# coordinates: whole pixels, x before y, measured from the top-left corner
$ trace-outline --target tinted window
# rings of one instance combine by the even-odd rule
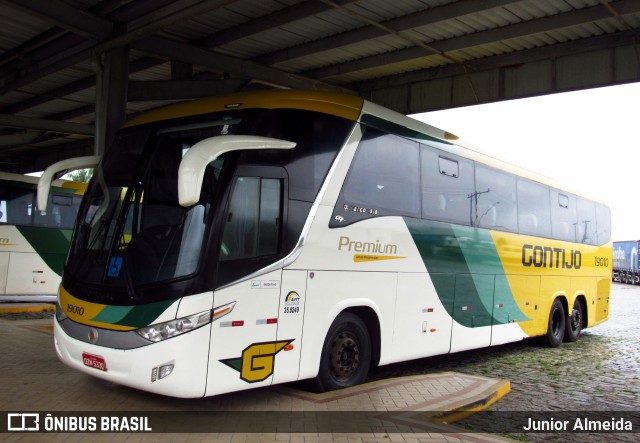
[[[0,188],[0,210],[2,213],[0,216],[0,221],[4,223],[20,225],[29,225],[32,221],[32,215],[34,211],[34,192],[27,189],[5,188]]]
[[[239,177],[236,182],[227,217],[227,221],[224,231],[220,256],[221,260],[232,260],[278,254],[278,250],[281,213],[281,181],[277,179],[262,179],[258,177]]]
[[[552,236],[557,239],[562,240],[575,242],[580,240],[577,219],[576,197],[574,195],[551,188],[551,206],[552,228]]]
[[[600,204],[596,204],[596,232],[594,238],[594,244],[598,245],[602,245],[610,241],[611,237],[611,217],[610,210],[607,206]]]
[[[29,189],[25,189],[8,187],[4,187],[0,189],[0,223],[5,223],[19,225],[33,225],[38,226],[69,229],[72,228],[75,221],[75,218],[82,196],[68,193],[63,193],[51,192],[48,199],[47,208],[45,212],[38,211],[35,205],[35,191]]]
[[[261,110],[249,130],[249,134],[275,138],[295,142],[297,147],[289,150],[269,150],[245,151],[242,156],[241,163],[248,164],[275,165],[284,167],[288,174],[289,195],[291,199],[313,202],[337,153],[343,145],[354,125],[352,121],[333,116],[307,111],[283,109]]]
[[[516,201],[516,181],[515,176],[495,169],[483,166],[478,164],[476,167],[476,190],[474,195],[475,205],[473,213],[473,222],[474,226],[507,231],[517,232]]]
[[[474,192],[474,169],[473,162],[459,157],[450,155],[429,147],[423,146],[421,152],[422,178],[422,218],[469,225],[471,218],[471,198]]]
[[[75,217],[81,200],[81,196],[70,194],[54,194],[50,194],[46,212],[35,211],[34,224],[37,226],[42,226],[71,229],[75,221]]]
[[[577,214],[578,218],[577,231],[577,241],[582,243],[593,244],[594,245],[597,225],[596,212],[596,206],[594,202],[586,200],[582,198],[577,198]]]
[[[334,214],[343,217],[345,224],[375,216],[394,215],[420,216],[419,151],[417,143],[373,129],[368,128],[359,146],[344,185]]]
[[[518,225],[519,234],[531,235],[545,237],[551,237],[550,200],[550,192],[548,186],[532,181],[518,178],[517,183]]]

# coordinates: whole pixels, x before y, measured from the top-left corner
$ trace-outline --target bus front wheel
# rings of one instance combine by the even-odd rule
[[[542,336],[541,339],[542,344],[547,347],[551,347],[555,348],[560,346],[564,338],[566,326],[566,316],[564,308],[561,301],[559,299],[555,299],[551,307],[551,308],[548,320],[548,326],[546,335]]]
[[[344,312],[338,316],[331,326],[328,333],[323,346],[318,376],[315,381],[316,387],[320,392],[335,390],[357,385],[363,382],[367,377],[371,361],[371,342],[368,330],[361,318],[349,312]]]

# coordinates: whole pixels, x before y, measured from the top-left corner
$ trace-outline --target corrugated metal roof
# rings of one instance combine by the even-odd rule
[[[105,39],[94,29],[109,23],[111,16],[127,22],[129,32],[142,24],[154,28],[131,38],[129,81],[154,81],[164,91],[161,97],[128,102],[125,107],[129,115],[176,101],[168,98],[178,93],[172,79],[171,59],[181,62],[174,66],[181,79],[207,79],[212,82],[212,90],[229,91],[255,83],[286,87],[307,83],[311,87],[340,87],[362,91],[378,80],[399,84],[407,73],[413,74],[409,81],[428,81],[446,68],[464,67],[465,72],[475,69],[473,63],[519,55],[518,63],[526,61],[533,50],[560,45],[567,42],[584,43],[585,50],[600,37],[613,36],[624,42],[640,29],[640,0],[616,0],[604,4],[599,0],[396,0],[231,0],[214,9],[202,10],[203,2],[192,0],[53,0],[40,4],[23,4],[18,0],[5,0],[0,24],[0,115],[47,119],[59,117],[71,122],[91,124],[94,117],[91,106],[96,101],[95,72],[90,57],[90,49]],[[76,151],[83,137],[51,134],[28,146],[12,147],[11,151],[32,155],[40,148]],[[21,125],[1,124],[0,136],[24,130]],[[182,45],[175,49],[169,42]],[[625,70],[634,73],[634,65]]]

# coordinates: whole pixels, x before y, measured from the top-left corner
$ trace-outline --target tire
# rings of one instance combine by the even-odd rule
[[[371,362],[371,342],[369,332],[361,318],[351,313],[346,312],[339,315],[332,324],[325,340],[322,351],[318,376],[315,380],[316,390],[323,392],[354,386],[363,382],[367,377]]]
[[[577,341],[580,336],[582,330],[584,319],[584,313],[582,304],[577,298],[574,303],[572,308],[571,315],[567,317],[564,339],[565,342],[573,342]]]
[[[548,329],[546,335],[541,337],[541,342],[544,346],[556,348],[560,346],[563,341],[565,333],[567,317],[563,305],[559,299],[555,299],[551,307],[548,322]]]

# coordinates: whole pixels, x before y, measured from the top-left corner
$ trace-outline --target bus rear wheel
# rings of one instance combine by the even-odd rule
[[[315,382],[317,390],[321,392],[335,390],[357,385],[363,382],[367,377],[371,361],[371,341],[367,327],[359,317],[353,314],[346,312],[339,315],[329,329],[322,351],[319,372]]]
[[[556,348],[560,346],[564,338],[566,326],[566,316],[564,308],[561,301],[559,299],[555,299],[551,307],[551,308],[548,320],[547,334],[541,337],[541,342],[544,346]]]
[[[580,301],[576,299],[573,305],[571,313],[566,324],[566,328],[564,336],[564,341],[569,342],[573,342],[577,341],[580,335],[582,330],[584,314],[582,305]]]

